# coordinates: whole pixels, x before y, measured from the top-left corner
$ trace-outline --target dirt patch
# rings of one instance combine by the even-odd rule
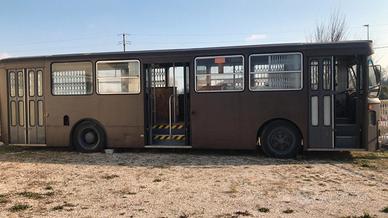
[[[259,153],[251,152],[221,151],[163,150],[132,150],[111,154],[81,154],[67,150],[18,148],[0,147],[0,217],[30,216],[35,217],[94,217],[97,213],[99,217],[253,217],[261,216],[290,217],[337,217],[386,216],[388,209],[388,155],[384,153],[310,153],[295,160],[280,160],[268,158]]]

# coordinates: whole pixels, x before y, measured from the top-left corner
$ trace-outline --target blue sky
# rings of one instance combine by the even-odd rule
[[[70,53],[116,51],[121,50],[118,33],[125,32],[129,34],[128,39],[132,44],[128,46],[129,50],[161,49],[256,44],[291,42],[305,42],[317,23],[327,20],[333,10],[339,9],[347,18],[348,30],[348,39],[366,39],[366,33],[364,24],[371,24],[371,38],[375,43],[376,47],[388,46],[388,0],[288,0],[185,0],[132,0],[104,0],[0,0],[0,56],[25,56]],[[388,48],[377,49],[375,59],[388,68]]]

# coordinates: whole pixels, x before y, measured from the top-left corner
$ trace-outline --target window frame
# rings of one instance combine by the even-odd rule
[[[303,76],[304,78],[304,57],[302,52],[285,52],[281,53],[271,53],[253,54],[249,55],[249,59],[248,76],[248,87],[250,91],[255,92],[264,92],[283,91],[299,91],[303,90],[304,86],[303,81],[304,81]],[[252,57],[262,56],[266,56],[285,55],[296,55],[294,54],[300,55],[301,59],[301,68],[300,72],[301,76],[301,87],[296,89],[252,89],[251,84],[251,67]]]
[[[50,92],[52,96],[90,96],[94,94],[94,89],[95,73],[93,67],[93,62],[89,60],[82,60],[78,61],[65,61],[55,62],[51,62],[50,67]],[[63,95],[57,95],[53,93],[53,85],[54,83],[52,73],[53,75],[53,65],[56,64],[65,64],[68,63],[90,63],[91,65],[91,75],[92,79],[91,82],[92,86],[91,88],[91,92],[87,94],[83,94],[75,95],[74,94],[70,95],[71,94]],[[43,89],[43,73],[43,69],[42,72],[42,91]],[[39,97],[41,97],[40,95]]]
[[[94,79],[95,93],[98,95],[137,95],[141,94],[142,88],[142,73],[141,61],[138,59],[125,59],[123,60],[97,60],[95,63],[95,79]],[[139,88],[138,92],[130,93],[99,93],[97,84],[98,82],[97,76],[98,70],[98,63],[122,63],[125,62],[138,62],[139,66]]]
[[[237,92],[244,92],[245,90],[246,69],[245,62],[245,56],[241,54],[236,54],[238,55],[225,55],[205,56],[201,56],[195,57],[194,62],[194,89],[196,93],[221,93],[228,92],[226,93]],[[244,87],[240,90],[208,90],[200,91],[202,90],[197,90],[197,60],[203,59],[207,59],[214,58],[212,59],[219,58],[221,57],[225,58],[236,57],[242,57],[242,61],[243,71],[242,76],[243,74],[242,83],[242,87]]]

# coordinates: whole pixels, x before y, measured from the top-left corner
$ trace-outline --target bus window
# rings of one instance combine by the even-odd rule
[[[10,72],[9,77],[10,91],[10,95],[11,97],[15,97],[16,95],[16,79],[15,72]]]
[[[70,62],[68,63],[53,63],[52,66],[51,79],[52,77],[52,91],[53,95],[83,95],[92,94],[92,62]]]
[[[310,63],[310,76],[311,76],[310,80],[311,90],[318,90],[319,86],[319,64],[317,60],[312,60]]]
[[[330,90],[331,88],[332,70],[331,60],[327,59],[326,58],[323,62],[323,89],[326,90]]]
[[[24,73],[23,71],[19,71],[18,74],[18,95],[19,97],[23,97],[24,95]]]
[[[124,61],[101,61],[97,62],[96,68],[97,88],[97,94],[136,94],[140,93],[140,62],[137,60],[126,60]]]
[[[197,92],[217,92],[238,91],[242,91],[244,88],[244,60],[243,56],[219,56],[217,57],[204,57],[196,58],[195,63],[196,67],[195,68],[196,85],[195,87]]]
[[[29,79],[28,78],[29,84],[29,96],[31,97],[35,96],[35,72],[33,71],[29,71],[28,75]]]
[[[302,55],[299,53],[287,53],[283,54],[266,54],[250,55],[250,90],[254,91],[279,90],[298,90],[302,89]]]
[[[37,72],[37,82],[38,96],[41,97],[43,96],[43,80],[42,71],[40,70],[38,71]]]

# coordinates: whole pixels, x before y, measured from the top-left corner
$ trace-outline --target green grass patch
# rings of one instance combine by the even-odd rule
[[[64,206],[63,205],[59,205],[52,208],[53,211],[62,210],[64,209]]]
[[[0,194],[0,204],[5,204],[9,202],[9,201],[6,196],[7,195]]]
[[[381,211],[381,212],[386,213],[388,213],[388,207],[384,207]]]
[[[31,206],[27,204],[16,204],[11,207],[9,209],[10,212],[18,212],[23,211],[29,208],[31,208]]]
[[[262,207],[257,209],[259,210],[258,211],[262,213],[268,213],[270,210],[268,208]]]
[[[54,194],[54,192],[40,193],[25,191],[26,192],[21,192],[17,194],[26,198],[37,200],[42,199],[46,197],[53,196]]]

